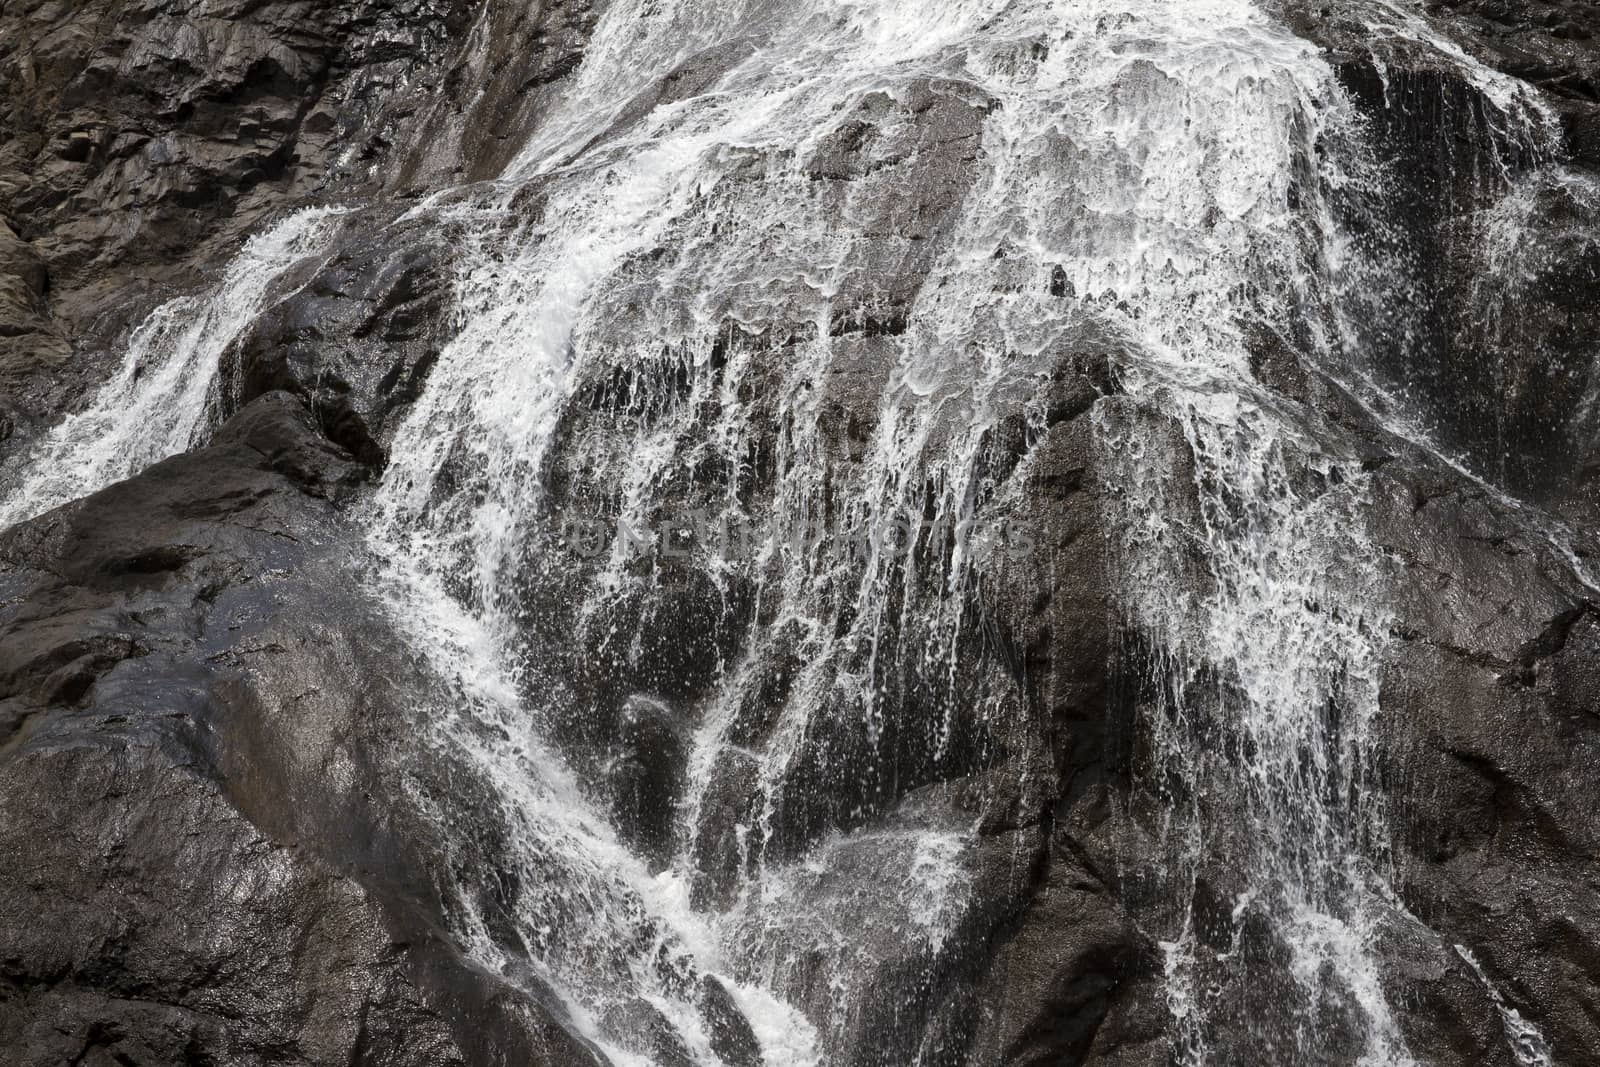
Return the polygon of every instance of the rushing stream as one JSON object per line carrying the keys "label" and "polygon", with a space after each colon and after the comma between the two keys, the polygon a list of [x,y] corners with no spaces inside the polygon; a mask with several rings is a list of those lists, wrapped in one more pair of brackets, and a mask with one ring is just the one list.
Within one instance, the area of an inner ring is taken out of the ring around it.
{"label": "rushing stream", "polygon": [[[1118,392],[1094,407],[1096,467],[1119,539],[1112,552],[1127,652],[1142,665],[1140,791],[1163,861],[1127,878],[1163,903],[1138,914],[1162,953],[1176,1063],[1414,1064],[1384,986],[1385,925],[1409,920],[1391,888],[1388,821],[1374,751],[1385,640],[1384,575],[1364,530],[1360,445],[1263,381],[1262,364],[1284,359],[1346,389],[1413,441],[1427,429],[1405,406],[1407,239],[1383,213],[1390,174],[1366,118],[1321,51],[1245,0],[611,0],[554,108],[498,181],[438,194],[410,212],[456,234],[455,332],[395,436],[367,515],[381,589],[452,697],[421,709],[426,744],[491,786],[509,865],[489,888],[465,870],[453,920],[481,963],[556,993],[577,1029],[614,1064],[750,1064],[741,1016],[767,1065],[959,1063],[942,1011],[995,868],[1022,878],[1026,856],[996,862],[977,825],[997,795],[958,805],[937,785],[1027,776],[1044,749],[1030,731],[1027,686],[975,603],[1017,575],[1031,532],[1011,524],[1034,454],[1000,462],[1004,434],[1035,443],[1048,429],[1041,389],[1067,351],[1104,349]],[[253,239],[212,294],[167,303],[133,334],[124,366],[93,402],[38,445],[0,517],[13,523],[197,444],[226,403],[226,355],[295,263],[321,254],[337,212],[317,208]],[[1357,5],[1374,42],[1434,49],[1496,107],[1487,136],[1554,181],[1551,120],[1519,85],[1482,69],[1400,7]],[[1486,258],[1520,217],[1513,174],[1487,175]],[[1550,1062],[1545,1040],[1495,994],[1520,1063]]]}

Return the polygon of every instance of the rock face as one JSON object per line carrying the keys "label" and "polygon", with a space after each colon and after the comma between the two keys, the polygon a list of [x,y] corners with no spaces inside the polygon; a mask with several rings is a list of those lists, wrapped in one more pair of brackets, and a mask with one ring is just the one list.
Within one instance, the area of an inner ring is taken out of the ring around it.
{"label": "rock face", "polygon": [[218,432],[215,444],[8,532],[2,549],[5,577],[0,853],[5,857],[0,1023],[8,1063],[389,1063],[588,1062],[589,1056],[535,1003],[468,965],[443,933],[438,875],[419,860],[391,750],[413,725],[370,679],[399,658],[380,651],[382,625],[343,610],[358,603],[342,556],[349,537],[336,508],[366,471],[319,435],[303,407],[281,392],[256,400]]}
{"label": "rock face", "polygon": [[[434,708],[467,703],[387,610],[365,539],[396,439],[457,331],[467,196],[504,174],[582,65],[599,13],[588,2],[22,3],[0,12],[0,460],[83,406],[135,322],[163,297],[201,285],[251,231],[299,206],[335,202],[348,211],[327,251],[295,272],[226,351],[215,421],[202,446],[0,534],[0,1047],[4,1064],[602,1064],[621,1047],[661,1064],[777,1065],[784,1042],[733,974],[706,968],[649,921],[599,949],[601,984],[655,973],[671,997],[633,997],[592,1020],[538,962],[603,904],[540,917],[516,803],[476,777],[466,755],[420,746]],[[1119,339],[1086,328],[1060,341],[1024,394],[1002,396],[974,454],[976,504],[1025,533],[1020,550],[985,549],[985,581],[951,591],[923,576],[874,587],[857,560],[817,555],[833,637],[859,626],[857,585],[893,602],[862,661],[829,665],[828,685],[893,662],[869,720],[843,701],[795,737],[779,719],[816,676],[818,625],[773,603],[781,569],[728,576],[685,564],[710,534],[689,528],[624,561],[573,549],[574,529],[508,524],[517,583],[493,604],[521,670],[507,684],[547,710],[542,726],[643,885],[671,885],[696,915],[741,922],[758,866],[784,869],[763,976],[828,1041],[825,1064],[1167,1064],[1185,1039],[1171,1009],[1169,934],[1185,916],[1207,961],[1254,953],[1282,971],[1271,936],[1240,921],[1227,832],[1210,839],[1178,901],[1162,876],[1175,794],[1154,753],[1165,665],[1127,605],[1117,519],[1126,488],[1106,428],[1138,424],[1150,463],[1190,488],[1165,502],[1193,530],[1206,520],[1185,423],[1128,389]],[[1375,45],[1355,15],[1285,0],[1274,15],[1326,51],[1391,175],[1385,228],[1369,239],[1429,292],[1400,344],[1372,347],[1375,384],[1403,396],[1450,459],[1394,431],[1381,404],[1262,338],[1254,377],[1298,430],[1362,461],[1304,477],[1358,485],[1384,603],[1376,767],[1394,889],[1374,951],[1400,1033],[1416,1063],[1520,1066],[1600,1062],[1600,917],[1592,798],[1600,788],[1600,595],[1586,578],[1599,511],[1600,11],[1581,3],[1436,2],[1429,14],[1468,53],[1539,90],[1561,137],[1538,145],[1508,137],[1484,88],[1424,49]],[[639,359],[578,379],[538,470],[546,513],[669,528],[732,497],[751,515],[779,508],[787,454],[824,468],[823,520],[850,480],[868,478],[913,305],[935,296],[1002,111],[977,83],[952,74],[864,96],[815,144],[725,149],[719,180],[752,189],[793,167],[810,211],[853,228],[836,292],[775,270],[693,309],[721,330],[703,361],[638,340]],[[763,42],[752,37],[692,46],[571,152],[615,164],[649,116],[716,91]],[[647,333],[671,250],[714,246],[724,220],[702,199],[620,264],[602,316],[612,337]],[[911,892],[930,859],[905,841],[943,841],[964,832],[968,906],[932,944],[878,886]],[[1353,1063],[1361,1051],[1346,1004],[1327,1004],[1315,1055],[1227,1046],[1287,1063]],[[996,248],[993,288],[1083,300],[1063,271],[1033,279],[1026,249]],[[675,432],[679,469],[642,506],[617,473]],[[505,224],[552,224],[560,183],[538,177],[506,193]],[[1238,1019],[1281,990],[1219,985],[1208,994]],[[828,337],[828,373],[791,389],[796,354]],[[466,452],[445,462],[433,505],[481,473]],[[730,709],[711,765],[693,761],[711,706]],[[736,419],[756,429],[749,450],[731,457],[713,434]],[[922,661],[948,621],[957,672]],[[1177,599],[1211,582],[1198,563],[1170,576]],[[1188,681],[1203,700],[1231,684],[1200,665]],[[932,538],[909,545],[907,573],[946,551]],[[837,974],[884,993],[838,1003]],[[523,755],[524,738],[496,725],[487,744]],[[795,409],[815,428],[815,452],[797,449]],[[776,778],[762,757],[793,745]],[[1082,150],[1041,137],[1039,153]],[[438,215],[409,210],[439,192]]]}
{"label": "rock face", "polygon": [[[30,1],[7,8],[0,38],[0,82],[6,90],[0,127],[0,211],[17,233],[0,244],[6,276],[23,280],[19,292],[7,292],[5,420],[25,426],[52,421],[100,372],[95,355],[115,343],[169,287],[191,288],[251,230],[292,205],[390,191],[416,196],[419,176],[471,180],[498,169],[487,147],[526,116],[542,85],[573,69],[587,22],[587,4],[485,5],[482,11],[457,0],[390,0],[335,5],[243,2],[202,7],[165,3],[71,5]],[[496,42],[486,57],[472,46],[486,34]],[[69,364],[63,340],[79,345],[79,359]]]}

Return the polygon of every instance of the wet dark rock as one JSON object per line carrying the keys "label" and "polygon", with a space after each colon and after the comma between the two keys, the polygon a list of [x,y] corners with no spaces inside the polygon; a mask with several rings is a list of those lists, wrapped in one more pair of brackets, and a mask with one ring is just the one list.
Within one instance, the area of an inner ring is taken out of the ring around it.
{"label": "wet dark rock", "polygon": [[646,1049],[655,1062],[664,1067],[694,1067],[695,1060],[674,1025],[658,1008],[643,1000],[634,1000],[611,1007],[601,1021],[602,1028],[615,1039],[625,1042],[631,1047]]}
{"label": "wet dark rock", "polygon": [[48,413],[54,407],[49,386],[39,378],[59,376],[71,358],[71,347],[61,328],[51,318],[48,296],[50,276],[39,252],[0,220],[0,450],[15,431],[18,419],[27,419],[30,412]]}
{"label": "wet dark rock", "polygon": [[309,279],[291,279],[294,291],[260,316],[229,358],[237,363],[237,404],[246,404],[259,395],[280,389],[297,395],[312,410],[325,434],[372,468],[386,463],[387,444],[403,411],[414,400],[447,338],[450,253],[447,234],[422,222],[396,222],[397,209],[377,206],[344,221],[333,246]]}
{"label": "wet dark rock", "polygon": [[[576,64],[592,16],[586,0],[523,6],[447,0],[363,0],[348,4],[239,0],[199,9],[167,2],[64,4],[26,0],[0,11],[0,219],[26,246],[35,297],[24,315],[10,310],[15,243],[0,240],[0,451],[12,431],[30,434],[79,402],[133,325],[162,298],[203,286],[246,234],[295,206],[415,194],[417,177],[493,174],[517,144],[505,130],[525,127]],[[422,332],[423,305],[391,310],[383,329]],[[370,413],[332,398],[323,418],[368,423]],[[364,284],[384,286],[383,267],[370,250],[365,258],[372,276]],[[490,55],[475,46],[485,33],[494,35]],[[365,230],[369,239],[384,232],[376,221]],[[402,350],[406,373],[416,362]]]}
{"label": "wet dark rock", "polygon": [[1069,852],[1050,859],[1043,881],[1025,910],[1000,937],[984,979],[986,993],[973,1045],[975,1062],[1038,1065],[1085,1062],[1094,1048],[1111,1051],[1101,1029],[1114,1002],[1127,1000],[1134,979],[1154,965],[1154,946],[1145,945],[1116,900],[1115,893],[1082,867]]}
{"label": "wet dark rock", "polygon": [[670,706],[654,698],[636,694],[624,704],[617,741],[606,770],[606,780],[612,794],[612,815],[625,838],[642,854],[662,864],[669,860],[677,807],[683,789],[682,772],[690,754],[685,722]]}
{"label": "wet dark rock", "polygon": [[[453,19],[446,62],[425,76],[425,92],[390,101],[384,124],[370,137],[366,151],[367,173],[388,192],[406,199],[447,186],[497,177],[523,144],[522,132],[534,126],[561,87],[562,80],[578,68],[597,14],[593,0],[552,0],[534,5],[498,3],[471,5],[451,0]],[[392,158],[398,164],[391,169],[380,165]]]}
{"label": "wet dark rock", "polygon": [[764,1060],[760,1043],[726,985],[715,977],[705,976],[701,982],[701,1010],[709,1031],[712,1050],[729,1067],[762,1067]]}
{"label": "wet dark rock", "polygon": [[692,902],[698,909],[726,911],[736,903],[740,886],[739,877],[752,865],[754,844],[743,831],[759,813],[761,798],[759,785],[760,767],[753,755],[730,748],[722,753],[710,771],[710,782],[700,807],[698,823],[694,828],[690,854],[693,867]]}
{"label": "wet dark rock", "polygon": [[[1281,1],[1297,31],[1328,50],[1336,70],[1370,120],[1380,163],[1389,170],[1383,217],[1362,223],[1362,241],[1378,259],[1398,266],[1395,284],[1415,284],[1403,323],[1381,304],[1370,309],[1374,327],[1365,345],[1384,382],[1419,413],[1435,438],[1497,484],[1581,522],[1592,522],[1600,505],[1590,393],[1600,386],[1592,356],[1592,339],[1600,328],[1587,295],[1600,281],[1596,227],[1600,220],[1600,163],[1585,131],[1600,124],[1600,50],[1592,4],[1445,2],[1428,5],[1453,15],[1446,26],[1470,54],[1539,88],[1566,126],[1552,139],[1520,132],[1530,116],[1508,115],[1458,71],[1397,42],[1363,45],[1356,22],[1327,17],[1325,10],[1293,0]],[[1534,179],[1535,167],[1563,162],[1568,180],[1559,184]]]}
{"label": "wet dark rock", "polygon": [[1600,126],[1600,35],[1594,4],[1586,0],[1433,0],[1426,6],[1451,18],[1453,24],[1462,27],[1464,42],[1491,65],[1543,89],[1560,112],[1574,153],[1589,166],[1600,165],[1600,143],[1593,138]]}
{"label": "wet dark rock", "polygon": [[[217,254],[219,233],[234,233],[286,199],[305,195],[326,182],[335,157],[377,93],[411,74],[424,75],[464,16],[447,3],[378,1],[333,7],[283,3],[221,5],[194,12],[162,3],[63,6],[34,2],[11,6],[5,15],[0,71],[7,87],[4,121],[10,136],[0,157],[0,204],[28,240],[37,242],[59,284],[76,288],[89,270],[144,265],[161,270]],[[81,323],[81,310],[69,303],[70,318]]]}
{"label": "wet dark rock", "polygon": [[1479,1064],[1518,1067],[1504,1032],[1504,1023],[1487,990],[1460,951],[1428,926],[1403,913],[1389,915],[1381,932],[1381,949],[1395,986],[1404,991],[1402,1026],[1410,1049],[1426,1062]]}
{"label": "wet dark rock", "polygon": [[210,448],[157,465],[138,478],[9,530],[0,539],[0,855],[0,1041],[17,1065],[87,1062],[394,1063],[583,1063],[589,1057],[543,1006],[469,963],[442,929],[441,887],[422,824],[406,811],[396,760],[382,756],[404,730],[404,699],[367,679],[403,675],[407,658],[360,594],[344,554],[349,535],[334,504],[363,473],[360,464],[320,436],[304,408],[281,392],[261,398],[223,428]]}

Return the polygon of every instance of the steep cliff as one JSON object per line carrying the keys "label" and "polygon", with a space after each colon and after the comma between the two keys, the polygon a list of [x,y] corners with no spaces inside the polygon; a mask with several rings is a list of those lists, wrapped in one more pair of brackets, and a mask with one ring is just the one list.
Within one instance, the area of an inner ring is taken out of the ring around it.
{"label": "steep cliff", "polygon": [[0,574],[0,1063],[479,1064],[1581,1064],[1600,1061],[1600,899],[1593,886],[1600,626],[1592,528],[1600,507],[1600,9],[1581,3],[1301,4],[773,3],[23,3],[0,12]]}

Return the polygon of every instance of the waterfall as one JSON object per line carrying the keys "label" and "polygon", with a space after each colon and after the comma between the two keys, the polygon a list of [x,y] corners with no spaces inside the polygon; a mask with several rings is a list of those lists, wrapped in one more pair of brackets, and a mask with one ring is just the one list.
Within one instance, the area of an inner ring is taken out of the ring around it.
{"label": "waterfall", "polygon": [[[563,110],[490,201],[457,210],[475,237],[459,287],[463,326],[399,437],[375,510],[376,535],[424,646],[452,650],[443,669],[500,683],[441,726],[442,737],[499,783],[510,822],[531,832],[524,921],[574,914],[573,894],[598,918],[528,939],[528,953],[594,1017],[639,994],[677,1021],[695,1016],[647,961],[665,938],[697,969],[798,1004],[825,1060],[848,1055],[853,1013],[875,992],[851,983],[870,933],[807,899],[855,876],[865,847],[914,876],[878,887],[901,924],[920,915],[934,928],[919,967],[931,972],[966,908],[974,842],[970,820],[928,819],[869,846],[851,836],[864,810],[891,811],[896,772],[934,782],[950,772],[953,736],[984,766],[983,738],[1018,716],[1019,697],[992,662],[961,665],[965,602],[997,566],[993,551],[957,536],[898,555],[873,535],[855,557],[837,544],[851,528],[933,513],[957,526],[1004,511],[1006,491],[983,462],[1002,418],[1026,406],[1063,346],[1093,328],[1120,339],[1127,354],[1116,369],[1132,402],[1100,416],[1106,465],[1123,485],[1124,579],[1130,624],[1151,643],[1163,698],[1150,715],[1158,779],[1171,782],[1172,868],[1160,875],[1182,915],[1166,936],[1171,1006],[1193,1063],[1255,1052],[1276,1062],[1325,1062],[1318,1012],[1347,1012],[1363,1063],[1411,1063],[1377,974],[1376,926],[1388,908],[1383,813],[1371,765],[1383,593],[1362,533],[1355,457],[1309,438],[1251,372],[1253,350],[1270,337],[1322,365],[1343,357],[1336,183],[1360,180],[1360,120],[1322,57],[1247,3],[901,3],[614,5]],[[578,604],[563,635],[595,653],[640,657],[640,640],[662,641],[628,613],[662,578],[633,565],[629,532],[651,531],[684,468],[720,472],[702,504],[719,529],[753,530],[754,557],[728,559],[695,545],[706,586],[729,603],[753,598],[714,682],[688,697],[694,773],[654,879],[603,830],[603,790],[574,790],[555,768],[602,765],[582,747],[584,716],[604,716],[548,662],[533,619],[557,600]],[[871,210],[815,181],[815,161],[865,107],[934,98],[981,116],[981,165],[905,306],[850,289],[880,249],[859,229]],[[1273,1018],[1209,1017],[1202,984],[1256,982],[1225,950],[1203,959],[1188,899],[1218,814],[1209,804],[1232,804],[1243,824],[1233,921],[1265,928],[1289,953]],[[888,361],[860,458],[845,464],[827,451],[815,388],[860,351],[838,326],[881,320]],[[746,782],[734,887],[714,908],[695,898],[704,809],[729,780]],[[614,535],[596,567],[552,581],[560,551],[539,535],[578,499],[598,502]],[[770,727],[751,732],[743,700],[788,632],[802,653]],[[709,64],[699,94],[630,115],[642,77]],[[619,429],[610,440],[576,434],[608,382]],[[811,1000],[795,969],[802,955],[822,959],[831,996]],[[1182,432],[1190,462],[1156,461],[1163,415]],[[598,947],[636,977],[633,988],[596,980]],[[534,738],[516,760],[483,748],[485,735]],[[750,471],[761,433],[780,442],[764,477]],[[615,1053],[628,1037],[601,1019],[592,1037]],[[920,685],[936,715],[917,724],[907,693]],[[831,536],[795,545],[787,533],[817,523]],[[1204,578],[1195,592],[1176,581],[1196,555]],[[563,467],[562,450],[583,449],[580,471]],[[551,486],[577,477],[589,496]]]}
{"label": "waterfall", "polygon": [[15,479],[0,500],[0,529],[95,492],[158,461],[202,445],[224,409],[227,399],[220,391],[226,352],[269,306],[269,300],[286,298],[273,287],[292,267],[322,250],[335,232],[340,209],[323,207],[300,210],[249,240],[228,265],[219,284],[210,293],[181,295],[157,307],[132,331],[120,365],[83,410],[69,415],[19,457]]}
{"label": "waterfall", "polygon": [[[1154,829],[1160,855],[1124,880],[1163,903],[1137,916],[1162,953],[1176,1059],[1187,1064],[1414,1064],[1383,983],[1382,939],[1405,912],[1391,887],[1387,814],[1376,766],[1386,575],[1364,530],[1363,450],[1348,432],[1271,385],[1263,366],[1278,360],[1347,389],[1399,436],[1428,440],[1376,353],[1406,355],[1403,237],[1382,217],[1390,181],[1367,120],[1323,53],[1246,0],[610,0],[567,88],[498,181],[438,193],[409,212],[458,234],[453,334],[396,434],[364,516],[374,572],[396,623],[443,684],[417,711],[422,752],[487,789],[500,863],[491,871],[456,862],[449,920],[484,967],[556,997],[570,1024],[613,1065],[785,1066],[961,1063],[936,1017],[948,975],[959,972],[992,880],[1024,877],[1022,836],[995,844],[978,825],[1033,787],[1050,759],[1024,675],[978,603],[993,589],[1025,582],[1029,531],[1014,521],[1047,419],[1041,396],[1065,357],[1090,344],[1110,353],[1117,393],[1094,404],[1096,474],[1107,494],[1126,661],[1139,678],[1140,749],[1132,817]],[[247,243],[214,291],[165,303],[132,333],[121,367],[91,402],[32,447],[0,512],[2,528],[197,445],[225,407],[228,348],[334,236],[340,212],[319,207],[291,216]],[[1361,5],[1373,38],[1432,49],[1497,108],[1495,135],[1537,156],[1555,134],[1529,92],[1482,69],[1399,5]],[[1510,173],[1487,221],[1490,258],[1527,210]],[[1523,1063],[1549,1058],[1543,1037],[1493,993]],[[464,836],[463,813],[419,782],[415,801]],[[980,783],[976,800],[945,788],[958,779]]]}

